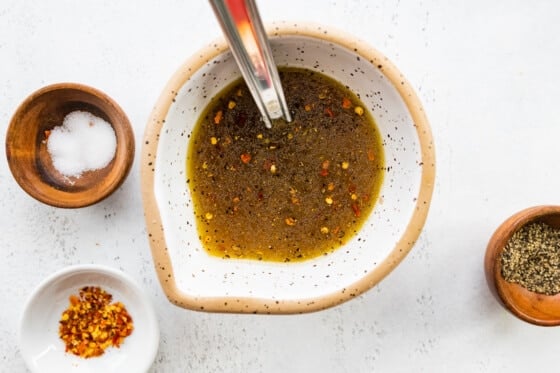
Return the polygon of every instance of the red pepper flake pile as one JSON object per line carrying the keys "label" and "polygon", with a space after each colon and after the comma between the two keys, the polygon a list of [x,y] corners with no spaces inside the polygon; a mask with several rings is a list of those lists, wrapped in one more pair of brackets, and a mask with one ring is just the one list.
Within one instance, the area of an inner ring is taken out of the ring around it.
{"label": "red pepper flake pile", "polygon": [[65,343],[66,351],[83,358],[88,358],[102,355],[108,347],[120,347],[126,337],[133,332],[133,320],[125,307],[121,302],[111,303],[112,296],[100,287],[86,286],[79,291],[79,296],[73,295],[69,296],[70,306],[62,313],[59,325],[59,336]]}

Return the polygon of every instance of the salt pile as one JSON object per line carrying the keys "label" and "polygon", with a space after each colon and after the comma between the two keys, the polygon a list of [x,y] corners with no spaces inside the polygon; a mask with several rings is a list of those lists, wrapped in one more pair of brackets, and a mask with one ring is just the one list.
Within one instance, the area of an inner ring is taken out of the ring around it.
{"label": "salt pile", "polygon": [[47,149],[52,159],[53,164],[57,171],[67,177],[79,177],[85,172],[104,168],[111,162],[115,155],[117,144],[116,135],[111,125],[106,121],[88,112],[82,111],[73,111],[64,118],[62,125],[55,127],[50,133],[47,140]]}

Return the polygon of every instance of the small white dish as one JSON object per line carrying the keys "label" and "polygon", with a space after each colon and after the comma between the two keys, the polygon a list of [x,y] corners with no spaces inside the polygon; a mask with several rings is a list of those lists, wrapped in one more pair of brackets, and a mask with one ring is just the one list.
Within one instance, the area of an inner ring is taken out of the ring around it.
{"label": "small white dish", "polygon": [[[34,290],[26,304],[21,321],[20,338],[20,350],[29,369],[33,372],[102,372],[106,373],[117,372],[146,372],[152,364],[158,349],[159,341],[159,330],[155,313],[149,298],[131,278],[120,271],[100,265],[79,265],[66,268],[48,277]],[[133,320],[135,330],[125,340],[119,348],[108,348],[102,356],[85,359],[66,352],[64,343],[59,336],[59,320],[64,310],[68,307],[70,294],[77,295],[83,286],[99,286],[112,295],[114,302],[119,301],[124,304]]]}

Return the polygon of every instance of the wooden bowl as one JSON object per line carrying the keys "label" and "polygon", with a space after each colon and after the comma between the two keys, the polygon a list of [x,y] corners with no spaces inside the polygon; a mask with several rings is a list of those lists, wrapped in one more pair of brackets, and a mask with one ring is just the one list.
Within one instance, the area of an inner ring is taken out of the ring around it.
{"label": "wooden bowl", "polygon": [[[10,169],[16,181],[29,195],[42,202],[55,207],[70,208],[84,207],[98,202],[107,197],[120,186],[127,176],[133,162],[135,146],[133,133],[129,120],[121,108],[110,97],[96,89],[76,83],[60,83],[45,87],[31,94],[17,109],[10,122],[6,137],[6,153]],[[65,116],[75,110],[86,111],[109,122],[113,127],[117,141],[117,148],[113,160],[104,168],[97,170],[84,172],[79,178],[68,178],[57,171],[47,150],[45,132],[57,126],[61,125]]]}
{"label": "wooden bowl", "polygon": [[560,325],[560,294],[550,296],[533,292],[518,284],[508,282],[502,277],[501,266],[501,259],[504,248],[512,235],[523,226],[530,223],[543,222],[554,228],[560,228],[560,206],[536,206],[521,211],[508,218],[495,232],[489,241],[485,257],[485,271],[488,284],[491,290],[498,300],[512,313],[519,318],[532,324],[544,326],[553,326]]}

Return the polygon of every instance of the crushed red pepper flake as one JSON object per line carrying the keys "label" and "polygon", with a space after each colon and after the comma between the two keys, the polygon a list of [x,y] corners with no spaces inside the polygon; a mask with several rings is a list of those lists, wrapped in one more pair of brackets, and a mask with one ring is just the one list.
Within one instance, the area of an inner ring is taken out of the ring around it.
{"label": "crushed red pepper flake", "polygon": [[351,108],[352,104],[350,100],[348,98],[344,97],[342,101],[342,107],[345,109],[347,109]]}
{"label": "crushed red pepper flake", "polygon": [[83,358],[89,358],[102,355],[106,348],[113,346],[118,348],[133,331],[133,321],[125,306],[120,302],[112,303],[112,296],[100,287],[92,286],[87,286],[80,289],[78,296],[72,294],[69,298],[69,306],[62,314],[59,323],[59,335],[65,344],[66,351]]}
{"label": "crushed red pepper flake", "polygon": [[320,176],[321,176],[325,177],[329,175],[329,171],[330,161],[328,160],[324,160],[321,164]]}
{"label": "crushed red pepper flake", "polygon": [[325,107],[325,112],[328,116],[332,118],[333,116],[334,118],[334,114],[332,110],[328,107],[326,109]]}
{"label": "crushed red pepper flake", "polygon": [[215,114],[214,119],[214,123],[219,125],[223,117],[223,113],[222,110],[220,110]]}
{"label": "crushed red pepper flake", "polygon": [[248,153],[242,153],[240,157],[242,162],[245,164],[248,164],[251,160],[252,158],[250,154]]}
{"label": "crushed red pepper flake", "polygon": [[355,217],[359,217],[361,215],[361,211],[359,205],[356,203],[355,203],[351,205],[351,207],[355,216]]}

